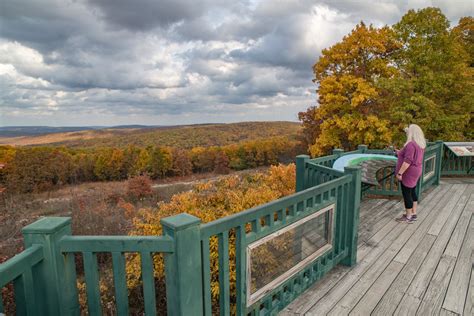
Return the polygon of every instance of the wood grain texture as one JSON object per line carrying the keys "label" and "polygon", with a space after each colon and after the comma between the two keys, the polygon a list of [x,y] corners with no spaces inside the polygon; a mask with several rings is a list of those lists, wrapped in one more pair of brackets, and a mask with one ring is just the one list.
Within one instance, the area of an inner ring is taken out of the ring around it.
{"label": "wood grain texture", "polygon": [[[467,296],[469,285],[469,275],[472,269],[474,244],[474,221],[471,216],[470,222],[468,219],[469,228],[465,236],[464,241],[460,250],[452,276],[450,281],[442,307],[447,310],[460,314],[462,314]],[[445,251],[446,256],[448,252],[448,247]],[[465,210],[463,214],[471,212]],[[461,216],[460,222],[464,219]]]}
{"label": "wood grain texture", "polygon": [[358,264],[354,267],[341,269],[335,268],[286,308],[280,315],[446,315],[473,315],[474,291],[473,287],[474,237],[471,232],[473,223],[473,197],[474,183],[448,181],[424,193],[426,198],[419,204],[418,221],[411,225],[395,222],[393,213],[397,214],[404,209],[400,201],[369,202],[364,201],[361,205],[361,218],[359,236],[358,250]]}

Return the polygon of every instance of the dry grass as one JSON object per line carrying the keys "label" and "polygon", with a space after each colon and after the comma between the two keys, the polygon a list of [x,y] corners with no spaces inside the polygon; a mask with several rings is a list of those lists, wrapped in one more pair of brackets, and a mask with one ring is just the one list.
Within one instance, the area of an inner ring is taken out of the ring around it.
{"label": "dry grass", "polygon": [[[57,190],[48,192],[14,195],[0,194],[0,250],[0,256],[11,257],[23,249],[23,240],[20,229],[44,216],[65,216],[72,217],[73,235],[110,235],[127,234],[133,213],[141,208],[153,208],[161,201],[168,202],[173,195],[181,192],[191,190],[194,184],[198,182],[223,177],[210,173],[162,179],[152,184],[152,194],[144,198],[136,199],[128,195],[128,181],[106,182],[93,182],[66,186]],[[257,169],[234,172],[238,174],[259,172],[268,168],[262,167]]]}
{"label": "dry grass", "polygon": [[6,137],[0,137],[0,145],[24,146],[33,145],[41,145],[59,143],[71,141],[84,140],[107,138],[130,133],[137,131],[137,129],[106,129],[102,130],[91,130],[70,132],[60,133],[53,133],[44,135],[34,136]]}
{"label": "dry grass", "polygon": [[191,186],[178,183],[155,188],[149,197],[131,201],[127,193],[127,181],[121,182],[103,182],[87,183],[75,186],[68,186],[55,191],[32,194],[25,194],[13,196],[2,196],[0,203],[0,250],[0,256],[11,257],[23,249],[23,240],[20,229],[44,216],[67,216],[72,217],[73,229],[73,235],[108,235],[127,234],[131,219],[123,215],[127,206],[132,208],[129,212],[146,207],[154,207],[160,201],[167,201],[176,193],[189,190]]}

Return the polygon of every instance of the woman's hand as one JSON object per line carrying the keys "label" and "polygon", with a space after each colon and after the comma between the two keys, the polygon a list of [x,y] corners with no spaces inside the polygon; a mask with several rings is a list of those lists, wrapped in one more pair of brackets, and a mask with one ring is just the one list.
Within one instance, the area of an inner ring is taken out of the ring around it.
{"label": "woman's hand", "polygon": [[397,174],[396,178],[397,178],[398,181],[402,181],[402,175],[401,174]]}

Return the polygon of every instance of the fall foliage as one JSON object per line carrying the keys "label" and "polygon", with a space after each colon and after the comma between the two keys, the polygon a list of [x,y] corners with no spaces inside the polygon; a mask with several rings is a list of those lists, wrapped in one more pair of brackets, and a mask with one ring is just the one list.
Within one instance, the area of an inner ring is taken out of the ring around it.
{"label": "fall foliage", "polygon": [[[204,224],[215,220],[276,199],[294,193],[295,183],[295,164],[286,165],[272,166],[266,173],[258,173],[242,176],[233,175],[225,177],[215,182],[197,184],[192,191],[184,192],[173,196],[169,203],[160,203],[156,209],[142,209],[134,219],[131,235],[162,235],[160,220],[165,217],[186,213],[199,217]],[[217,262],[218,258],[218,246],[217,239],[212,238],[210,244],[211,262],[211,290],[213,298],[217,302],[219,293]],[[130,288],[135,288],[140,285],[140,263],[139,256],[132,256],[127,266],[127,272],[128,284]],[[229,253],[230,265],[231,292],[235,293],[235,250],[234,246],[235,234],[231,232]],[[163,282],[164,270],[163,262],[161,257],[155,256],[155,277]]]}
{"label": "fall foliage", "polygon": [[249,141],[226,146],[196,147],[190,150],[168,147],[149,146],[144,148],[131,145],[124,148],[111,147],[88,149],[79,149],[60,147],[22,147],[18,148],[7,146],[0,146],[0,163],[5,164],[5,168],[0,171],[0,185],[6,187],[9,193],[24,193],[39,192],[57,188],[67,184],[76,184],[89,181],[111,181],[124,180],[134,176],[146,175],[153,179],[175,176],[185,176],[192,173],[209,172],[215,172],[219,174],[225,174],[232,170],[240,170],[264,166],[274,165],[280,162],[290,162],[303,150],[300,142],[281,136],[262,140]]}
{"label": "fall foliage", "polygon": [[95,130],[90,130],[62,133],[54,133],[43,135],[23,137],[0,137],[0,144],[22,146],[34,145],[39,146],[64,146],[70,148],[92,148],[115,147],[123,148],[132,145],[142,148],[149,146],[168,147],[174,147],[188,150],[197,147],[225,146],[237,143],[265,139],[285,135],[292,140],[296,138],[301,129],[301,124],[294,122],[273,122],[243,122],[224,124],[205,124],[174,126],[167,126],[143,128],[110,128]]}
{"label": "fall foliage", "polygon": [[352,150],[359,144],[365,144],[378,148],[382,148],[393,143],[401,143],[404,139],[403,128],[412,122],[420,125],[428,139],[461,140],[472,138],[472,113],[474,109],[473,54],[473,22],[472,17],[462,18],[457,27],[451,28],[447,19],[438,8],[427,8],[416,11],[411,9],[392,27],[386,26],[379,28],[361,22],[342,41],[323,51],[313,69],[315,76],[314,82],[318,84],[318,106],[311,107],[305,112],[298,113],[303,124],[305,139],[313,156],[323,155],[335,147]]}

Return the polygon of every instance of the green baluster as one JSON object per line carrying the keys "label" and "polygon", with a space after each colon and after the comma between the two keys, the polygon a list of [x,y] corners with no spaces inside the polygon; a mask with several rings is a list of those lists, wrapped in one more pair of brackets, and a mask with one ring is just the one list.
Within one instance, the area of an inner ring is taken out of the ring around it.
{"label": "green baluster", "polygon": [[120,252],[112,252],[113,268],[114,279],[115,297],[117,309],[117,315],[121,316],[129,314],[128,301],[128,293],[126,280],[125,259],[124,254]]}
{"label": "green baluster", "polygon": [[229,277],[229,245],[228,230],[218,235],[218,239],[219,275],[219,284],[220,290],[219,295],[220,315],[230,315],[230,303],[229,296],[230,298]]}
{"label": "green baluster", "polygon": [[101,315],[101,303],[99,283],[99,273],[98,268],[97,257],[96,253],[90,252],[84,252],[83,255],[84,268],[86,284],[87,303],[89,315]]}
{"label": "green baluster", "polygon": [[153,268],[153,262],[151,253],[147,252],[140,252],[141,264],[141,274],[142,278],[144,299],[145,307],[145,315],[152,316],[156,315],[156,301],[155,286]]}

